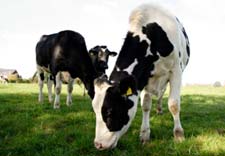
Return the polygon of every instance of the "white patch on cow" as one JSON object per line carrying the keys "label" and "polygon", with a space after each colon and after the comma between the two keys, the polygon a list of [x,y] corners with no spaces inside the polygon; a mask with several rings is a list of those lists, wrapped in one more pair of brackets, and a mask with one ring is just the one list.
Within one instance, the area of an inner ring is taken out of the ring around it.
{"label": "white patch on cow", "polygon": [[134,60],[134,61],[130,66],[123,70],[124,71],[125,71],[130,75],[131,75],[134,69],[134,68],[138,63],[137,59]]}
{"label": "white patch on cow", "polygon": [[150,45],[147,49],[145,57],[149,56],[149,55],[153,56],[153,55],[150,50]]}
{"label": "white patch on cow", "polygon": [[120,68],[118,67],[116,67],[116,71],[120,72],[118,71],[120,71]]}
{"label": "white patch on cow", "polygon": [[108,62],[107,61],[106,48],[101,48],[101,49],[98,54],[99,61],[100,60],[104,62]]}
{"label": "white patch on cow", "polygon": [[58,44],[55,48],[54,53],[54,58],[56,59],[60,57],[61,57],[61,50],[62,50],[60,46]]}

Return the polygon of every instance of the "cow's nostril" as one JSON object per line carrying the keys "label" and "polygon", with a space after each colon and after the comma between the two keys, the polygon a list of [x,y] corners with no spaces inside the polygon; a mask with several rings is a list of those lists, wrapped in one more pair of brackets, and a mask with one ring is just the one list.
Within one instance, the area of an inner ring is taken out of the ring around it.
{"label": "cow's nostril", "polygon": [[96,143],[94,143],[96,148],[98,149],[102,149],[103,145],[102,147],[102,143],[94,142]]}

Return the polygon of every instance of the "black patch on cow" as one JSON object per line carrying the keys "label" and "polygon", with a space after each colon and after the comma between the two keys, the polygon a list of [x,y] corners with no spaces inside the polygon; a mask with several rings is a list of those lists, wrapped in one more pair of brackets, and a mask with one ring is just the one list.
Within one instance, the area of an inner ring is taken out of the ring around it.
{"label": "black patch on cow", "polygon": [[179,50],[179,59],[181,56],[181,52]]}
{"label": "black patch on cow", "polygon": [[180,67],[183,71],[182,63],[180,61]]}
{"label": "black patch on cow", "polygon": [[186,45],[186,49],[188,56],[189,58],[190,56],[190,48],[188,44]]}
{"label": "black patch on cow", "polygon": [[189,62],[189,59],[186,60],[186,66]]}
{"label": "black patch on cow", "polygon": [[44,73],[40,73],[40,77],[43,82],[44,80]]}
{"label": "black patch on cow", "polygon": [[106,124],[107,128],[112,132],[121,130],[123,126],[127,124],[129,120],[128,111],[133,105],[134,105],[132,101],[128,99],[129,98],[125,96],[121,96],[121,93],[119,88],[118,85],[114,85],[114,86],[107,89],[105,97],[101,111],[103,119],[103,120]]}
{"label": "black patch on cow", "polygon": [[182,28],[182,31],[185,37],[186,41],[186,49],[188,57],[190,57],[190,52],[189,41],[188,37],[184,28]]}
{"label": "black patch on cow", "polygon": [[[76,32],[67,30],[55,34],[47,35],[42,36],[41,40],[37,43],[36,48],[36,61],[39,66],[43,66],[51,68],[50,69],[50,73],[55,77],[57,73],[61,71],[65,71],[69,72],[72,78],[76,78],[79,77],[83,82],[91,98],[93,98],[94,94],[94,89],[93,82],[96,77],[97,77],[97,73],[92,63],[89,55],[87,50],[85,41],[82,35]],[[61,49],[59,53],[56,58],[55,52],[56,53],[55,49],[57,46]]]}
{"label": "black patch on cow", "polygon": [[50,74],[49,79],[53,81],[54,79],[55,78],[51,75]]}
{"label": "black patch on cow", "polygon": [[182,31],[186,40],[189,40],[186,32],[183,26]]}
{"label": "black patch on cow", "polygon": [[163,57],[169,56],[171,52],[172,52],[174,48],[170,41],[169,40],[165,31],[156,23],[150,23],[145,26],[147,27],[143,27],[142,32],[147,35],[151,42],[150,49],[154,56],[157,52]]}
{"label": "black patch on cow", "polygon": [[132,63],[133,63],[135,59],[137,59],[139,63],[140,62],[146,54],[147,49],[149,45],[147,45],[149,44],[145,41],[140,42],[140,40],[139,36],[133,36],[133,33],[129,32],[128,32],[122,48],[120,52],[116,62],[116,66],[120,68],[120,70],[122,70],[126,68]]}

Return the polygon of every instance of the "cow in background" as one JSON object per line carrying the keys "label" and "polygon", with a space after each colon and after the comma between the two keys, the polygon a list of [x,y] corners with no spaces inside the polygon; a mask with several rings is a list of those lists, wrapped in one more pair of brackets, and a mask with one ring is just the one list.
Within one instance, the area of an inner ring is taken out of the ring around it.
{"label": "cow in background", "polygon": [[39,86],[39,102],[43,102],[43,94],[42,89],[43,91],[44,77],[44,72],[48,72],[50,76],[48,78],[48,89],[49,101],[52,102],[52,82],[55,81],[55,95],[54,108],[60,108],[60,99],[61,87],[62,83],[61,80],[62,72],[69,72],[68,85],[67,92],[68,92],[66,104],[71,106],[72,100],[72,94],[74,79],[78,77],[81,79],[84,85],[87,90],[90,97],[93,98],[94,96],[94,88],[93,84],[94,80],[98,76],[95,68],[93,65],[90,57],[87,50],[85,40],[82,35],[74,31],[66,30],[67,31],[62,31],[58,33],[47,35],[43,35],[39,41],[36,46],[36,58]]}
{"label": "cow in background", "polygon": [[113,51],[110,51],[107,47],[107,46],[102,45],[100,46],[98,45],[94,47],[89,50],[89,54],[91,58],[93,64],[95,68],[98,73],[98,76],[102,76],[100,75],[105,74],[106,69],[108,69],[108,62],[109,56],[113,57],[117,55],[117,53]]}
{"label": "cow in background", "polygon": [[[108,46],[102,45],[98,45],[94,47],[89,50],[89,54],[91,58],[93,64],[98,74],[98,78],[99,77],[104,74],[106,74],[106,70],[108,69],[108,60],[110,56],[113,57],[114,57],[118,54],[116,52],[112,51],[111,51],[106,47]],[[83,96],[85,96],[85,91],[86,93],[85,87],[84,89]]]}

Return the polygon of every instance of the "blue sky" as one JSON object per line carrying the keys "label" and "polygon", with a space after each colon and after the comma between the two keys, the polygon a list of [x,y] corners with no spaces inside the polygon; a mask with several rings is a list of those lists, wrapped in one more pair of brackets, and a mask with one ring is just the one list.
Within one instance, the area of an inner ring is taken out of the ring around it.
{"label": "blue sky", "polygon": [[[188,34],[191,46],[191,58],[189,64],[184,72],[183,83],[212,83],[218,80],[225,84],[225,51],[223,47],[224,43],[225,27],[225,12],[223,7],[225,3],[221,0],[144,0],[60,0],[22,0],[18,1],[12,0],[0,0],[0,17],[1,21],[0,28],[0,68],[10,68],[17,69],[23,77],[31,77],[36,68],[35,57],[35,46],[41,35],[54,33],[62,30],[69,29],[79,32],[85,37],[88,49],[99,44],[103,44],[108,45],[109,49],[119,52],[128,28],[128,18],[131,10],[142,3],[151,2],[157,3],[167,8],[177,16],[183,24]],[[110,60],[110,66],[109,73],[115,62],[115,58]]]}

